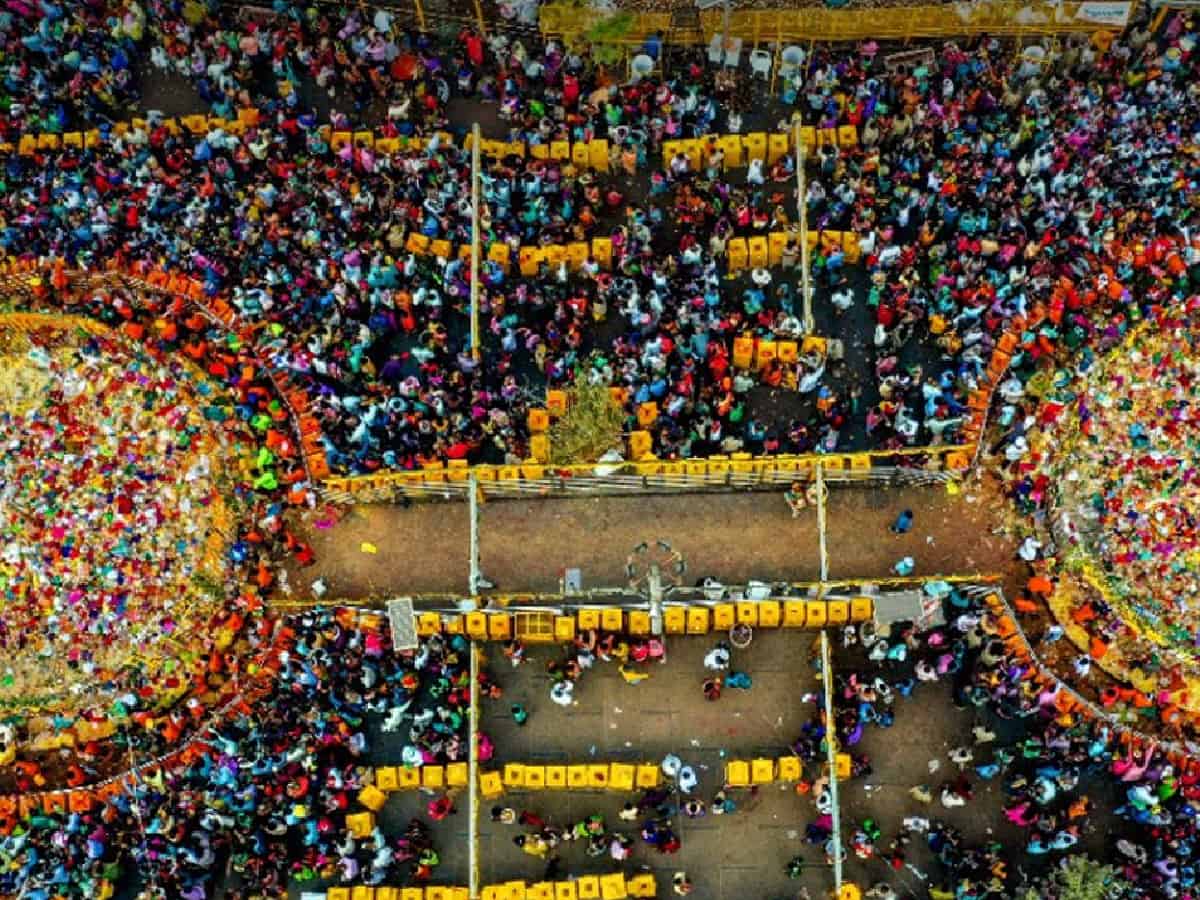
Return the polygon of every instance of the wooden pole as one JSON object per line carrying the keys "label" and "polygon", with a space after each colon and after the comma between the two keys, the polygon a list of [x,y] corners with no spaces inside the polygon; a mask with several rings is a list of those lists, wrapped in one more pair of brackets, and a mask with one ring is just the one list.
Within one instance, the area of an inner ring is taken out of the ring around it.
{"label": "wooden pole", "polygon": [[486,37],[486,31],[484,18],[482,9],[481,0],[474,0],[474,7],[476,15],[478,27],[481,37]]}
{"label": "wooden pole", "polygon": [[481,237],[480,230],[480,154],[481,136],[479,126],[475,123],[472,129],[472,176],[471,187],[472,209],[471,258],[471,298],[470,302],[471,324],[471,353],[474,361],[479,362],[481,357],[480,342],[479,313]]}
{"label": "wooden pole", "polygon": [[422,33],[427,30],[426,25],[425,12],[424,12],[422,0],[413,0],[419,29]]}

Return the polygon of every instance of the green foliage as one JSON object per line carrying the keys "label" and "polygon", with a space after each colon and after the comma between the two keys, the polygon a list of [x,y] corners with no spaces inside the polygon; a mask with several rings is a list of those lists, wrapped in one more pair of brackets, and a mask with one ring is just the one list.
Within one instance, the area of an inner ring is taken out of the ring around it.
{"label": "green foliage", "polygon": [[594,62],[606,65],[613,65],[621,61],[624,56],[622,42],[627,35],[635,21],[635,16],[629,12],[619,12],[599,20],[582,34],[582,43],[589,47],[591,56]]}
{"label": "green foliage", "polygon": [[555,465],[595,462],[607,451],[621,448],[624,417],[622,410],[612,401],[607,385],[591,385],[582,374],[576,385],[568,391],[568,410],[552,426],[549,434],[551,463]]}
{"label": "green foliage", "polygon": [[1126,895],[1124,884],[1113,867],[1099,863],[1083,854],[1066,858],[1038,887],[1027,888],[1017,896],[1017,900],[1118,900]]}

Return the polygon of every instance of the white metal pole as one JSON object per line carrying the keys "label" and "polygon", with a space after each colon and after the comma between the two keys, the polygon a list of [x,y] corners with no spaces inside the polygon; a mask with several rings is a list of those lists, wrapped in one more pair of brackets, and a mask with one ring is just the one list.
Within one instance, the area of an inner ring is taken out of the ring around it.
{"label": "white metal pole", "polygon": [[480,359],[479,306],[480,281],[479,276],[481,249],[480,218],[480,154],[481,136],[478,123],[474,123],[472,130],[472,175],[471,188],[472,208],[471,267],[470,328],[472,357],[477,363]]}
{"label": "white metal pole", "polygon": [[803,315],[803,326],[806,336],[815,332],[812,308],[812,299],[810,279],[810,255],[809,251],[806,195],[807,191],[805,166],[806,160],[805,148],[801,140],[802,121],[801,114],[797,113],[793,129],[793,142],[795,146],[798,198],[797,203],[800,228],[801,254],[801,280]]}
{"label": "white metal pole", "polygon": [[824,685],[824,701],[826,720],[826,736],[827,762],[829,769],[829,786],[831,801],[834,889],[836,897],[840,897],[843,883],[842,862],[842,845],[840,833],[840,810],[838,781],[836,767],[836,718],[833,703],[833,677],[828,629],[822,629],[821,635],[822,674]]}
{"label": "white metal pole", "polygon": [[829,579],[826,528],[826,493],[823,469],[823,463],[819,460],[815,467],[815,479],[817,499],[817,519],[819,550],[819,594],[824,595],[824,583]]}
{"label": "white metal pole", "polygon": [[469,891],[470,900],[478,900],[481,893],[478,851],[479,778],[478,767],[479,705],[479,645],[473,641],[470,646],[471,702],[469,710],[469,778],[468,821],[469,833],[468,837]]}
{"label": "white metal pole", "polygon": [[473,471],[469,476],[468,488],[469,492],[469,579],[468,590],[471,598],[475,598],[479,592],[480,572],[479,519],[478,486],[476,477]]}

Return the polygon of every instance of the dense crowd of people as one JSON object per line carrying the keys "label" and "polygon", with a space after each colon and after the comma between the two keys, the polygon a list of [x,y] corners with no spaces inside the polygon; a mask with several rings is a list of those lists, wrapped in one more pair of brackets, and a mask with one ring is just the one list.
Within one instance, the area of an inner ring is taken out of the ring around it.
{"label": "dense crowd of people", "polygon": [[[527,408],[541,403],[543,386],[585,377],[627,388],[627,412],[651,400],[659,407],[650,429],[659,455],[685,457],[720,451],[797,452],[843,448],[860,427],[873,447],[955,442],[999,338],[1022,322],[1020,363],[1088,343],[1126,314],[1122,278],[1137,243],[1188,243],[1194,209],[1187,198],[1195,84],[1188,76],[1193,37],[1178,17],[1159,38],[1138,30],[1106,49],[1074,38],[1058,58],[1016,57],[986,39],[970,52],[948,43],[929,64],[891,71],[875,48],[814,48],[793,98],[814,125],[854,125],[859,146],[819,148],[806,199],[811,226],[859,234],[870,283],[849,280],[843,250],[817,247],[813,273],[839,312],[866,307],[874,324],[869,373],[843,390],[817,353],[752,374],[731,365],[734,337],[795,338],[802,332],[794,280],[795,234],[782,266],[728,283],[725,247],[730,238],[795,228],[792,159],[727,171],[715,146],[698,169],[685,158],[661,160],[662,141],[742,127],[737,81],[696,62],[672,67],[673,77],[629,83],[561,47],[464,34],[449,47],[404,31],[387,11],[332,20],[287,8],[266,19],[152,3],[148,68],[187,75],[214,113],[230,117],[250,105],[260,117],[245,133],[173,134],[156,118],[85,153],[48,151],[7,160],[3,244],[9,253],[61,256],[87,265],[111,258],[163,260],[202,279],[211,294],[228,294],[270,362],[301,377],[314,400],[332,467],[347,473],[412,468],[433,459],[516,460],[528,456]],[[466,321],[470,268],[458,257],[417,256],[408,249],[411,235],[463,245],[470,236],[468,156],[457,139],[389,152],[349,145],[333,151],[323,121],[303,99],[322,89],[354,110],[331,115],[334,128],[378,122],[380,135],[431,137],[438,129],[463,130],[449,115],[452,99],[494,108],[511,138],[528,144],[608,139],[611,175],[577,169],[564,161],[509,156],[489,161],[484,179],[486,240],[511,246],[512,269],[484,261],[482,363],[472,358]],[[614,241],[611,270],[592,259],[529,279],[516,276],[517,248],[599,236]],[[776,422],[755,409],[754,386],[795,387],[813,401],[806,414]],[[630,187],[648,177],[647,195]]]}
{"label": "dense crowd of people", "polygon": [[[811,125],[854,127],[858,143],[817,150],[803,199],[794,197],[794,158],[729,168],[713,144],[698,167],[684,155],[662,159],[664,140],[788,124],[788,104],[754,112],[740,78],[681,54],[669,72],[635,82],[560,45],[464,32],[447,43],[411,32],[392,12],[353,7],[332,16],[286,4],[241,18],[217,2],[89,0],[75,4],[10,2],[0,14],[2,140],[96,126],[99,144],[6,154],[0,192],[0,245],[8,256],[58,258],[83,267],[152,262],[189,274],[235,309],[241,328],[223,331],[179,302],[110,286],[71,296],[73,308],[122,327],[158,353],[184,353],[226,393],[198,414],[254,436],[259,453],[234,480],[251,513],[230,540],[229,559],[254,585],[219,613],[244,650],[276,653],[280,675],[264,700],[213,720],[198,697],[238,676],[212,636],[194,673],[196,707],[157,718],[149,682],[132,680],[119,712],[146,727],[119,734],[120,749],[147,758],[195,738],[183,764],[153,772],[87,811],[39,813],[0,837],[0,894],[92,896],[133,868],[161,896],[210,897],[222,862],[260,894],[315,877],[370,884],[432,877],[439,855],[421,818],[401,836],[348,837],[344,819],[369,777],[367,717],[388,714],[409,728],[403,762],[412,766],[465,759],[464,720],[472,689],[462,637],[425,639],[416,653],[393,655],[386,633],[322,611],[280,621],[260,610],[279,553],[310,561],[312,551],[284,527],[283,504],[312,500],[261,360],[307,391],[332,469],[352,473],[410,469],[438,459],[517,461],[529,455],[526,415],[550,386],[582,379],[626,389],[626,411],[654,402],[653,448],[665,457],[839,450],[861,429],[873,448],[958,441],[997,349],[1008,358],[998,417],[1014,501],[1036,516],[1046,509],[1047,481],[1029,456],[1032,430],[1076,403],[1070,366],[1119,345],[1133,325],[1187,299],[1195,286],[1200,89],[1194,20],[1173,12],[1156,34],[1134,26],[1121,40],[1072,38],[1046,58],[990,40],[943,45],[919,65],[891,68],[875,46],[811,48],[786,93]],[[890,727],[896,703],[923,682],[952,678],[956,700],[1021,725],[1021,744],[1002,747],[986,728],[951,757],[961,771],[938,788],[914,786],[914,803],[950,807],[970,802],[976,778],[1004,784],[1007,819],[1027,832],[1024,850],[1036,857],[1073,848],[1088,810],[1079,785],[1113,776],[1126,796],[1116,814],[1137,826],[1115,843],[1124,876],[1147,896],[1188,897],[1193,884],[1194,778],[1152,749],[1122,749],[1116,729],[1065,714],[988,632],[988,613],[947,586],[948,627],[846,635],[864,648],[863,671],[842,675],[838,722],[812,721],[792,749],[815,762],[830,729],[851,749],[867,727]],[[857,234],[867,280],[856,279],[842,249],[817,244],[811,274],[840,322],[869,319],[868,369],[842,384],[819,352],[752,373],[733,365],[733,339],[801,337],[796,201],[804,202],[811,227]],[[492,118],[510,142],[608,141],[606,165],[585,169],[527,152],[487,160],[480,217],[486,243],[509,246],[511,269],[487,258],[481,270],[482,347],[469,346],[470,270],[456,249],[469,241],[472,214],[462,109]],[[902,867],[908,842],[927,842],[955,898],[999,896],[1014,879],[999,846],[975,847],[919,810],[886,844],[880,823],[858,822],[849,851]],[[651,794],[634,807],[628,834],[589,818],[569,833],[617,860],[640,838],[663,854],[677,848],[668,817],[704,811],[674,759],[676,794]],[[226,120],[255,109],[245,126],[181,132],[153,113],[128,128],[114,125],[140,111],[139,84],[158,73],[186,77],[207,109]],[[636,685],[662,646],[585,633],[552,668],[551,700],[570,706],[579,675],[600,657]],[[519,248],[598,239],[611,240],[613,258],[518,273]],[[728,241],[778,230],[791,234],[780,265],[731,276]],[[774,419],[756,401],[756,386],[792,389],[811,401],[803,414]],[[1126,561],[1175,580],[1147,518]],[[751,685],[716,649],[704,696]],[[829,851],[828,791],[816,782],[808,841]],[[527,820],[522,850],[543,857],[567,834]],[[327,126],[399,139],[396,151],[353,143],[334,149]],[[148,366],[121,378],[164,402],[174,389]],[[108,482],[81,484],[127,517],[140,495],[111,489],[112,472]],[[97,634],[127,609],[118,601],[87,610],[65,595]],[[1121,417],[1133,448],[1149,450],[1151,422]],[[91,745],[79,749],[79,781],[106,773]],[[16,788],[27,793],[46,781],[40,766],[26,761]],[[1068,370],[1051,403],[1033,406],[1056,366]],[[448,258],[411,250],[423,241],[449,241]],[[1122,627],[1112,608],[1091,603],[1095,619]],[[36,511],[57,544],[70,536]],[[429,815],[447,815],[450,800],[437,797]],[[13,484],[33,490],[29,466]]]}

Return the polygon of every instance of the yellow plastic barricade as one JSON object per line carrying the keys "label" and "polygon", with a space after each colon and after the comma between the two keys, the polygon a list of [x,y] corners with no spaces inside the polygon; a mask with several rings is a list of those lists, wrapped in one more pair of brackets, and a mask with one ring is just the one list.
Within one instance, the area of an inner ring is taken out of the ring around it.
{"label": "yellow plastic barricade", "polygon": [[[352,144],[353,136],[351,132],[339,131],[332,134],[330,140],[331,149],[335,152],[348,145]],[[184,122],[186,126],[188,117],[185,117]]]}
{"label": "yellow plastic barricade", "polygon": [[649,635],[651,630],[650,616],[647,611],[634,611],[628,612],[628,625],[627,630],[630,635],[637,636],[644,636]]}
{"label": "yellow plastic barricade", "polygon": [[479,781],[481,794],[486,799],[495,799],[503,794],[503,786],[501,774],[499,772],[491,771],[481,774]]}
{"label": "yellow plastic barricade", "polygon": [[636,767],[630,764],[612,763],[610,767],[609,778],[609,789],[617,791],[633,792],[635,787]]}
{"label": "yellow plastic barricade", "polygon": [[376,768],[375,777],[375,784],[381,791],[392,792],[398,790],[399,786],[398,773],[397,768],[393,766]]}
{"label": "yellow plastic barricade", "polygon": [[777,344],[773,341],[764,341],[759,342],[756,349],[756,369],[761,370],[766,367],[769,363],[777,358]]}
{"label": "yellow plastic barricade", "polygon": [[776,600],[757,601],[756,608],[756,625],[761,628],[779,628],[781,621],[781,603]]}
{"label": "yellow plastic barricade", "polygon": [[545,788],[546,780],[545,766],[527,765],[524,769],[524,788],[531,790],[541,790]]}
{"label": "yellow plastic barricade", "polygon": [[624,900],[628,896],[626,888],[625,878],[624,873],[618,873],[600,876],[601,900]]}
{"label": "yellow plastic barricade", "polygon": [[837,132],[837,141],[839,146],[844,149],[852,148],[858,146],[858,135],[855,126],[849,124],[838,127]]}
{"label": "yellow plastic barricade", "polygon": [[[203,134],[207,129],[207,120],[206,116],[199,114],[195,114],[181,117],[180,121],[183,127],[193,134]],[[348,138],[349,132],[338,132],[339,135],[345,134]],[[334,149],[338,148],[341,144],[334,144]]]}
{"label": "yellow plastic barricade", "polygon": [[685,151],[690,159],[691,171],[695,172],[700,171],[704,163],[704,142],[698,139],[694,139],[681,142]]}
{"label": "yellow plastic barricade", "polygon": [[645,430],[638,430],[630,433],[629,442],[630,457],[634,460],[640,460],[652,453],[653,445],[653,440],[649,432]]}
{"label": "yellow plastic barricade", "polygon": [[687,610],[687,634],[707,634],[710,630],[710,610],[705,607],[689,607]]}
{"label": "yellow plastic barricade", "polygon": [[358,802],[372,812],[379,812],[386,803],[387,798],[383,791],[373,785],[366,785],[360,791],[358,795]]}
{"label": "yellow plastic barricade", "polygon": [[574,616],[556,616],[554,623],[554,633],[555,641],[562,643],[573,641],[576,633],[575,620]]}
{"label": "yellow plastic barricade", "polygon": [[732,787],[747,787],[750,783],[750,767],[748,762],[740,760],[727,761],[725,779],[726,783]]}
{"label": "yellow plastic barricade", "polygon": [[101,135],[99,129],[93,129],[86,132],[84,136],[84,146],[89,149],[100,145]]}
{"label": "yellow plastic barricade", "polygon": [[687,630],[687,611],[685,607],[679,606],[666,606],[663,613],[664,619],[664,629],[667,634],[684,634]]}
{"label": "yellow plastic barricade", "polygon": [[570,159],[570,146],[569,142],[563,141],[553,141],[550,146],[550,159],[557,161],[564,161]]}
{"label": "yellow plastic barricade", "polygon": [[800,130],[800,140],[805,149],[806,157],[811,158],[815,152],[817,144],[817,136],[815,126],[802,126]]}
{"label": "yellow plastic barricade", "polygon": [[752,237],[748,240],[749,260],[749,264],[751,268],[767,268],[769,259],[769,252],[767,238],[760,236]]}
{"label": "yellow plastic barricade", "polygon": [[566,245],[566,258],[568,266],[572,271],[579,271],[586,262],[590,253],[590,248],[586,242],[574,242]]}
{"label": "yellow plastic barricade", "polygon": [[449,260],[452,255],[452,246],[449,241],[440,239],[431,241],[430,246],[430,251],[435,257],[445,260]]}
{"label": "yellow plastic barricade", "polygon": [[844,780],[850,778],[852,770],[851,758],[849,754],[839,753],[835,755],[835,767],[838,780]]}
{"label": "yellow plastic barricade", "polygon": [[588,166],[592,169],[598,172],[607,172],[609,168],[609,145],[607,140],[599,139],[594,139],[587,145],[588,155]]}
{"label": "yellow plastic barricade", "polygon": [[549,145],[545,144],[534,144],[529,147],[531,157],[536,160],[547,160],[549,157]]}
{"label": "yellow plastic barricade", "polygon": [[781,264],[783,256],[783,252],[787,244],[789,237],[787,232],[771,232],[768,236],[768,262],[770,266],[777,266]]}
{"label": "yellow plastic barricade", "polygon": [[635,781],[637,788],[642,789],[652,789],[657,787],[661,780],[661,771],[658,765],[652,764],[642,764],[637,766]]}
{"label": "yellow plastic barricade", "polygon": [[489,638],[492,640],[510,640],[512,636],[512,617],[507,614],[493,614],[488,617],[488,622]]}
{"label": "yellow plastic barricade", "polygon": [[873,602],[870,597],[862,596],[853,598],[850,600],[850,618],[851,622],[856,623],[867,621],[873,618]]}
{"label": "yellow plastic barricade", "polygon": [[546,409],[538,408],[533,408],[528,410],[527,421],[527,426],[531,432],[543,432],[548,430],[550,426],[550,419],[549,414]]}
{"label": "yellow plastic barricade", "polygon": [[754,355],[754,339],[749,336],[741,336],[734,339],[733,346],[733,364],[735,368],[747,369],[751,367]]}
{"label": "yellow plastic barricade", "polygon": [[518,763],[509,763],[504,766],[503,771],[503,783],[506,788],[518,788],[524,786],[525,766]]}
{"label": "yellow plastic barricade", "polygon": [[606,608],[602,610],[601,621],[601,627],[604,631],[615,632],[619,632],[623,630],[624,626],[624,614],[622,610],[617,608]]}
{"label": "yellow plastic barricade", "polygon": [[767,135],[764,133],[752,133],[744,136],[743,140],[746,151],[746,156],[748,161],[759,160],[765,160],[767,149]]}
{"label": "yellow plastic barricade", "polygon": [[566,248],[560,245],[548,245],[543,248],[543,252],[547,263],[553,269],[557,269],[562,262],[566,259]]}
{"label": "yellow plastic barricade", "polygon": [[397,768],[398,784],[401,789],[415,789],[421,786],[421,772],[420,767],[401,766]]}
{"label": "yellow plastic barricade", "polygon": [[610,238],[594,238],[592,241],[592,256],[601,268],[607,270],[611,269],[612,265],[612,242]]}
{"label": "yellow plastic barricade", "polygon": [[487,618],[486,613],[475,611],[466,613],[466,629],[468,637],[477,640],[485,640],[487,637]]}
{"label": "yellow plastic barricade", "polygon": [[584,764],[576,764],[567,766],[567,775],[568,787],[571,789],[586,789],[588,786],[588,766]]}
{"label": "yellow plastic barricade", "polygon": [[725,135],[718,139],[718,145],[724,152],[724,166],[726,170],[742,167],[745,163],[743,156],[743,147],[740,135]]}
{"label": "yellow plastic barricade", "polygon": [[642,873],[635,876],[627,881],[627,889],[630,897],[637,898],[654,898],[657,892],[657,888],[654,875],[650,873]]}
{"label": "yellow plastic barricade", "polygon": [[824,356],[827,352],[827,341],[824,337],[808,336],[803,339],[801,346],[801,352],[804,354],[816,353]]}
{"label": "yellow plastic barricade", "polygon": [[416,255],[426,255],[429,251],[431,241],[429,237],[423,234],[414,232],[409,234],[406,243],[406,250]]}
{"label": "yellow plastic barricade", "polygon": [[768,141],[767,162],[772,165],[781,158],[788,154],[790,141],[788,133],[774,133],[769,135]]}
{"label": "yellow plastic barricade", "polygon": [[552,765],[545,767],[545,785],[547,789],[565,789],[567,785],[567,767],[564,765]]}
{"label": "yellow plastic barricade", "polygon": [[401,900],[401,889],[396,887],[385,887],[375,887],[375,900]]}
{"label": "yellow plastic barricade", "polygon": [[842,249],[846,263],[852,265],[859,263],[862,256],[858,235],[853,232],[842,232]]}
{"label": "yellow plastic barricade", "polygon": [[572,163],[578,168],[586,170],[589,167],[590,155],[589,145],[581,143],[575,143],[572,148]]}
{"label": "yellow plastic barricade", "polygon": [[658,418],[658,408],[656,403],[652,402],[647,402],[639,405],[637,409],[637,419],[638,423],[642,428],[646,428],[650,427],[656,423]]}
{"label": "yellow plastic barricade", "polygon": [[391,155],[397,153],[400,148],[400,143],[398,139],[394,138],[386,138],[380,137],[375,142],[375,148],[377,152],[383,155]]}
{"label": "yellow plastic barricade", "polygon": [[600,623],[601,609],[592,607],[577,609],[578,626],[581,631],[596,630],[600,629]]}
{"label": "yellow plastic barricade", "polygon": [[440,789],[444,787],[445,783],[445,771],[443,766],[437,765],[421,766],[422,780],[422,787],[429,789]]}
{"label": "yellow plastic barricade", "polygon": [[363,130],[354,132],[354,142],[356,147],[374,147],[374,132],[367,130]]}
{"label": "yellow plastic barricade", "polygon": [[527,900],[554,900],[554,891],[553,884],[549,882],[540,882],[529,885],[525,895]]}
{"label": "yellow plastic barricade", "polygon": [[507,274],[509,270],[510,254],[510,248],[506,243],[498,242],[493,244],[489,247],[488,254],[489,261],[496,263]]}
{"label": "yellow plastic barricade", "polygon": [[797,756],[783,756],[778,761],[778,780],[782,781],[793,782],[799,781],[802,777],[803,767],[802,760]]}
{"label": "yellow plastic barricade", "polygon": [[827,623],[832,626],[835,625],[839,626],[848,624],[850,616],[850,606],[849,601],[841,600],[830,600],[827,605]]}
{"label": "yellow plastic barricade", "polygon": [[578,900],[576,887],[576,883],[571,881],[560,881],[555,883],[555,900]]}
{"label": "yellow plastic barricade", "polygon": [[737,272],[747,268],[749,257],[746,238],[731,238],[726,244],[726,248],[728,268],[730,272]]}
{"label": "yellow plastic barricade", "polygon": [[526,155],[526,147],[525,142],[517,141],[515,142],[510,142],[507,146],[506,155],[519,157],[523,160]]}
{"label": "yellow plastic barricade", "polygon": [[713,609],[713,630],[720,631],[726,631],[734,626],[736,619],[736,606],[732,603],[719,603]]}
{"label": "yellow plastic barricade", "polygon": [[546,409],[550,416],[556,417],[564,415],[567,410],[568,396],[565,391],[557,389],[552,389],[547,391],[546,398]]}
{"label": "yellow plastic barricade", "polygon": [[783,626],[786,628],[801,628],[805,627],[807,615],[806,606],[806,602],[802,600],[785,600],[783,606]]}
{"label": "yellow plastic barricade", "polygon": [[35,154],[37,150],[37,137],[31,134],[21,135],[18,145],[18,153],[23,156],[31,156]]}
{"label": "yellow plastic barricade", "polygon": [[827,616],[827,604],[823,601],[810,600],[806,602],[806,627],[811,628],[818,628],[822,627],[826,624]]}
{"label": "yellow plastic barricade", "polygon": [[[486,885],[482,887],[481,896],[481,900],[506,900],[506,891],[502,885]],[[413,900],[422,900],[422,897],[419,896]]]}
{"label": "yellow plastic barricade", "polygon": [[371,886],[356,886],[351,889],[350,900],[375,900],[376,896],[375,888]]}
{"label": "yellow plastic barricade", "polygon": [[538,463],[548,463],[550,456],[550,444],[548,436],[544,433],[531,434],[529,447],[531,459]]}
{"label": "yellow plastic barricade", "polygon": [[529,278],[535,277],[538,273],[542,257],[542,253],[538,248],[530,246],[524,246],[520,248],[519,257],[519,268],[522,276]]}
{"label": "yellow plastic barricade", "polygon": [[751,782],[756,785],[769,783],[775,780],[775,760],[767,758],[758,758],[751,761]]}
{"label": "yellow plastic barricade", "polygon": [[445,779],[447,787],[464,787],[468,784],[469,778],[469,773],[468,764],[464,762],[454,763],[445,765]]}
{"label": "yellow plastic barricade", "polygon": [[778,358],[782,364],[793,364],[797,362],[799,353],[797,342],[793,341],[780,341],[777,345]]}
{"label": "yellow plastic barricade", "polygon": [[820,147],[829,146],[837,147],[838,143],[837,138],[837,130],[834,128],[820,128],[818,131],[818,144]]}
{"label": "yellow plastic barricade", "polygon": [[518,880],[505,882],[506,894],[507,900],[527,900],[527,894],[525,882]]}
{"label": "yellow plastic barricade", "polygon": [[759,604],[755,601],[742,600],[736,602],[736,620],[738,624],[757,626],[759,621]]}
{"label": "yellow plastic barricade", "polygon": [[326,893],[326,900],[350,900],[350,892],[348,887],[330,887]]}
{"label": "yellow plastic barricade", "polygon": [[669,169],[671,162],[680,151],[680,142],[677,140],[667,140],[662,143],[663,150],[662,163],[664,169]]}
{"label": "yellow plastic barricade", "polygon": [[852,471],[861,472],[869,472],[872,467],[872,463],[870,455],[866,453],[855,453],[845,457],[848,465],[845,467]]}
{"label": "yellow plastic barricade", "polygon": [[62,146],[65,148],[79,149],[83,147],[83,134],[79,132],[70,132],[62,135]]}
{"label": "yellow plastic barricade", "polygon": [[962,471],[969,467],[970,461],[969,457],[966,453],[958,452],[947,453],[945,465],[946,469],[952,471]]}
{"label": "yellow plastic barricade", "polygon": [[420,637],[427,637],[441,632],[441,618],[439,613],[433,612],[425,612],[418,615],[417,626],[417,632]]}
{"label": "yellow plastic barricade", "polygon": [[598,876],[582,876],[576,880],[579,900],[599,900],[601,895],[600,880]]}
{"label": "yellow plastic barricade", "polygon": [[346,824],[348,829],[355,838],[360,839],[364,839],[370,836],[374,830],[375,822],[373,813],[369,812],[363,812],[361,813],[351,814],[346,817]]}

